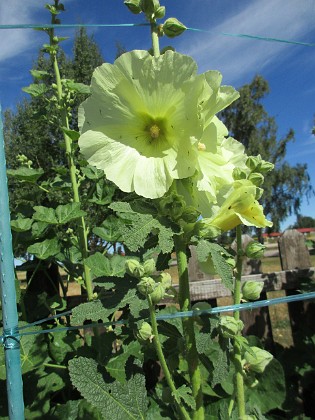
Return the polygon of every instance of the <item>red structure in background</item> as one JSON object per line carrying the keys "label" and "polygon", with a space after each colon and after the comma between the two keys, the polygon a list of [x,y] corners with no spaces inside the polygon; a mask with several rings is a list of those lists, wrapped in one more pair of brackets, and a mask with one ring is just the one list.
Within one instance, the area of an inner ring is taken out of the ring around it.
{"label": "red structure in background", "polygon": [[[281,236],[283,234],[280,232],[273,232],[269,233],[263,233],[263,237],[266,238],[272,238]],[[300,233],[307,234],[313,232],[315,232],[315,228],[297,228],[296,230],[300,232]]]}

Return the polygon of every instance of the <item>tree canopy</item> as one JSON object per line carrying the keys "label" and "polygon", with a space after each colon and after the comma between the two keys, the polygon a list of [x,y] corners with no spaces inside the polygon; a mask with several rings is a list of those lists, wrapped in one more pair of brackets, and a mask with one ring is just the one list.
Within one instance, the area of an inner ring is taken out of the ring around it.
{"label": "tree canopy", "polygon": [[284,138],[278,138],[276,119],[268,114],[261,102],[269,92],[268,82],[261,76],[257,74],[252,81],[239,89],[240,98],[222,112],[223,119],[229,130],[231,135],[245,146],[248,155],[255,155],[260,154],[263,159],[269,161],[275,165],[274,170],[267,175],[263,186],[264,190],[262,201],[265,213],[272,219],[274,232],[279,230],[281,221],[293,213],[298,214],[300,209],[302,198],[313,192],[306,164],[291,165],[285,160],[288,143],[294,141],[294,132],[291,128]]}

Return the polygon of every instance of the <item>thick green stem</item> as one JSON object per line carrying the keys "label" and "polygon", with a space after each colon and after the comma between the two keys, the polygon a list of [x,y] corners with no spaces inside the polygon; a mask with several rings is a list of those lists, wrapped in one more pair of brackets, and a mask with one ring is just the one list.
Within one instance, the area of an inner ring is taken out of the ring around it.
{"label": "thick green stem", "polygon": [[152,44],[154,57],[157,58],[160,56],[159,39],[158,31],[157,26],[155,22],[151,22],[151,30]]}
{"label": "thick green stem", "polygon": [[[84,274],[84,279],[88,300],[93,300],[93,291],[91,274],[89,267],[85,264],[85,260],[88,256],[87,233],[84,217],[80,217],[78,225],[78,235],[80,250],[82,254]],[[80,204],[80,199],[79,190],[76,172],[76,166],[74,160],[72,146],[72,139],[64,133],[64,139],[66,152],[73,194],[73,201]],[[57,95],[59,103],[61,107],[61,127],[69,128],[69,123],[67,114],[67,110],[62,103],[62,86],[59,68],[56,55],[56,52],[51,54],[52,57],[56,83],[57,87]],[[51,44],[52,40],[52,33],[51,38]]]}
{"label": "thick green stem", "polygon": [[[155,307],[152,301],[150,296],[147,296],[148,302],[149,303],[150,317],[151,324],[153,336],[154,336],[153,341],[156,352],[167,383],[173,395],[176,393],[176,388],[166,362],[163,352],[161,344],[159,338],[156,318]],[[190,420],[190,417],[186,410],[184,406],[180,404],[175,401],[178,411],[182,419]]]}
{"label": "thick green stem", "polygon": [[[192,389],[192,393],[196,403],[196,409],[192,418],[195,420],[199,420],[204,419],[204,412],[201,375],[199,367],[199,359],[196,344],[194,328],[194,322],[193,318],[182,318],[183,331],[185,339],[186,349],[185,357],[187,361],[188,365],[190,380]],[[183,236],[174,236],[175,249],[177,261],[179,280],[179,302],[181,311],[187,311],[191,309],[189,280],[188,271],[188,264],[186,250],[186,243]]]}
{"label": "thick green stem", "polygon": [[[238,410],[238,414],[239,418],[243,418],[246,414],[244,385],[243,372],[241,354],[241,350],[239,342],[236,339],[234,342],[234,362],[236,373],[235,372],[236,395],[237,404]],[[234,304],[239,306],[241,299],[241,287],[242,265],[242,238],[241,225],[236,228],[237,255],[236,266],[236,272],[234,290]],[[240,312],[235,310],[234,315],[235,320],[240,320]]]}

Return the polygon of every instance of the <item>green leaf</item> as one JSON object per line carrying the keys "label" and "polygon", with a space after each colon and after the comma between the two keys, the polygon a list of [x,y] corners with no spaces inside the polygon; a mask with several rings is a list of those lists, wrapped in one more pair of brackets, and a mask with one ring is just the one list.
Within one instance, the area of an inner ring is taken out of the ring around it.
{"label": "green leaf", "polygon": [[80,210],[80,203],[75,202],[64,205],[60,205],[56,208],[55,212],[57,217],[57,222],[60,224],[64,224],[76,219],[77,219],[86,215],[86,211]]}
{"label": "green leaf", "polygon": [[120,228],[120,230],[122,237],[122,242],[132,251],[138,251],[145,243],[148,238],[154,231],[158,236],[158,243],[163,253],[171,252],[173,248],[173,233],[171,229],[163,225],[150,214],[142,214],[134,211],[129,203],[123,202],[118,202],[116,203],[112,203],[109,207],[115,211],[125,222]]}
{"label": "green leaf", "polygon": [[113,309],[106,309],[103,304],[100,300],[94,300],[96,301],[87,302],[79,305],[72,309],[71,325],[80,325],[87,320],[91,320],[93,322],[98,322],[100,319],[103,323],[108,321],[108,316],[113,313]]}
{"label": "green leaf", "polygon": [[102,420],[101,415],[97,409],[91,406],[92,405],[85,400],[82,399],[78,400],[70,400],[63,404],[59,404],[53,408],[52,413],[52,417],[57,419],[78,420],[87,420],[85,419],[94,420]]}
{"label": "green leaf", "polygon": [[47,223],[48,224],[57,224],[58,222],[55,213],[55,209],[42,206],[34,206],[35,213],[33,215],[33,219],[38,221]]}
{"label": "green leaf", "polygon": [[90,94],[90,87],[82,83],[78,83],[71,80],[66,80],[66,82],[65,83],[68,88],[69,89],[79,94]]}
{"label": "green leaf", "polygon": [[48,91],[48,87],[43,83],[39,83],[41,84],[32,84],[27,87],[22,88],[23,91],[29,94],[33,97],[37,97],[41,96]]}
{"label": "green leaf", "polygon": [[280,363],[274,358],[267,366],[262,374],[257,374],[256,377],[258,380],[258,385],[253,388],[249,388],[246,392],[249,406],[253,408],[258,407],[263,414],[277,408],[281,408],[286,396],[286,390],[284,372]]}
{"label": "green leaf", "polygon": [[135,374],[126,384],[121,384],[117,381],[110,383],[106,383],[100,371],[100,368],[94,360],[82,357],[75,359],[69,361],[69,372],[72,384],[77,388],[84,398],[88,401],[102,413],[105,419],[127,419],[134,420],[145,419],[147,408],[147,401],[145,383],[145,377],[140,374]]}
{"label": "green leaf", "polygon": [[184,385],[183,385],[176,389],[176,392],[173,392],[172,394],[177,402],[178,404],[182,404],[182,401],[186,403],[189,407],[195,410],[196,406],[196,403],[191,390],[188,386]]}
{"label": "green leaf", "polygon": [[44,170],[40,168],[41,169],[36,169],[25,167],[21,167],[17,169],[8,169],[7,172],[8,175],[13,177],[20,181],[31,182],[29,183],[34,183],[44,174]]}
{"label": "green leaf", "polygon": [[39,242],[31,245],[27,248],[27,252],[36,256],[37,258],[42,259],[46,259],[50,257],[54,256],[60,252],[60,245],[56,237],[52,239],[47,239],[42,242]]}
{"label": "green leaf", "polygon": [[225,287],[232,291],[234,287],[233,282],[232,268],[226,261],[223,255],[227,256],[231,256],[224,248],[217,244],[209,242],[204,240],[200,240],[198,244],[196,249],[196,253],[197,257],[200,262],[204,262],[211,256],[215,269],[217,273],[220,277]]}
{"label": "green leaf", "polygon": [[88,257],[85,261],[86,265],[90,268],[95,277],[124,277],[125,272],[126,272],[125,268],[125,264],[126,258],[122,256],[118,255],[109,258],[98,252]]}
{"label": "green leaf", "polygon": [[33,222],[33,220],[29,218],[17,218],[19,219],[11,220],[11,229],[16,232],[24,232],[30,230]]}
{"label": "green leaf", "polygon": [[120,231],[120,227],[122,223],[122,221],[113,215],[109,215],[103,222],[100,227],[96,227],[93,229],[93,233],[100,237],[102,239],[108,242],[116,242],[120,240],[121,236]]}
{"label": "green leaf", "polygon": [[49,74],[47,71],[39,70],[31,69],[33,70],[30,70],[31,75],[35,78],[41,80],[50,75]]}
{"label": "green leaf", "polygon": [[78,141],[79,137],[80,137],[80,133],[77,131],[69,129],[65,127],[62,127],[62,131],[73,141]]}
{"label": "green leaf", "polygon": [[128,345],[122,345],[122,352],[118,355],[116,357],[112,357],[106,364],[106,369],[110,375],[121,383],[126,383],[126,363],[131,355],[142,361],[143,359],[143,354],[141,351],[141,344],[137,341],[133,341]]}

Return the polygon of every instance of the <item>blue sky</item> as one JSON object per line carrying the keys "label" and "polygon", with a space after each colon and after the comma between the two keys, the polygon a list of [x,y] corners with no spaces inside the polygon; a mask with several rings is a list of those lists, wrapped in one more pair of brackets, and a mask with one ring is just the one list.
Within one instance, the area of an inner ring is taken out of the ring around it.
{"label": "blue sky", "polygon": [[[275,116],[278,126],[279,137],[285,136],[289,129],[294,128],[296,141],[288,147],[287,160],[290,164],[307,163],[312,184],[315,188],[315,137],[311,135],[315,111],[314,103],[315,89],[315,47],[310,47],[225,36],[223,33],[239,33],[311,43],[315,43],[315,0],[243,0],[236,2],[232,0],[165,0],[160,3],[166,6],[166,17],[175,16],[188,27],[201,29],[206,32],[187,31],[180,37],[174,40],[161,39],[161,47],[172,44],[179,52],[191,55],[198,64],[200,72],[210,69],[216,69],[222,72],[224,84],[230,84],[237,87],[250,82],[255,74],[261,74],[269,81],[271,91],[264,104],[269,114]],[[21,88],[31,83],[30,70],[40,47],[47,40],[44,34],[30,29],[0,30],[0,101],[3,109],[13,106],[24,97]],[[144,19],[143,15],[132,15],[123,4],[123,0],[64,0],[66,12],[61,15],[62,23],[110,24],[129,23],[142,23]],[[93,28],[88,31],[94,34],[97,42],[101,48],[104,59],[108,62],[113,62],[116,52],[116,43],[120,43],[128,50],[150,48],[150,36],[148,27]],[[12,0],[0,3],[0,24],[38,24],[50,22],[50,16],[43,6],[49,1],[35,0]],[[303,199],[301,214],[315,218],[315,197],[308,201]],[[57,33],[71,38],[64,43],[64,48],[70,54],[75,29],[61,29]],[[296,219],[293,215],[282,224],[283,229]]]}

